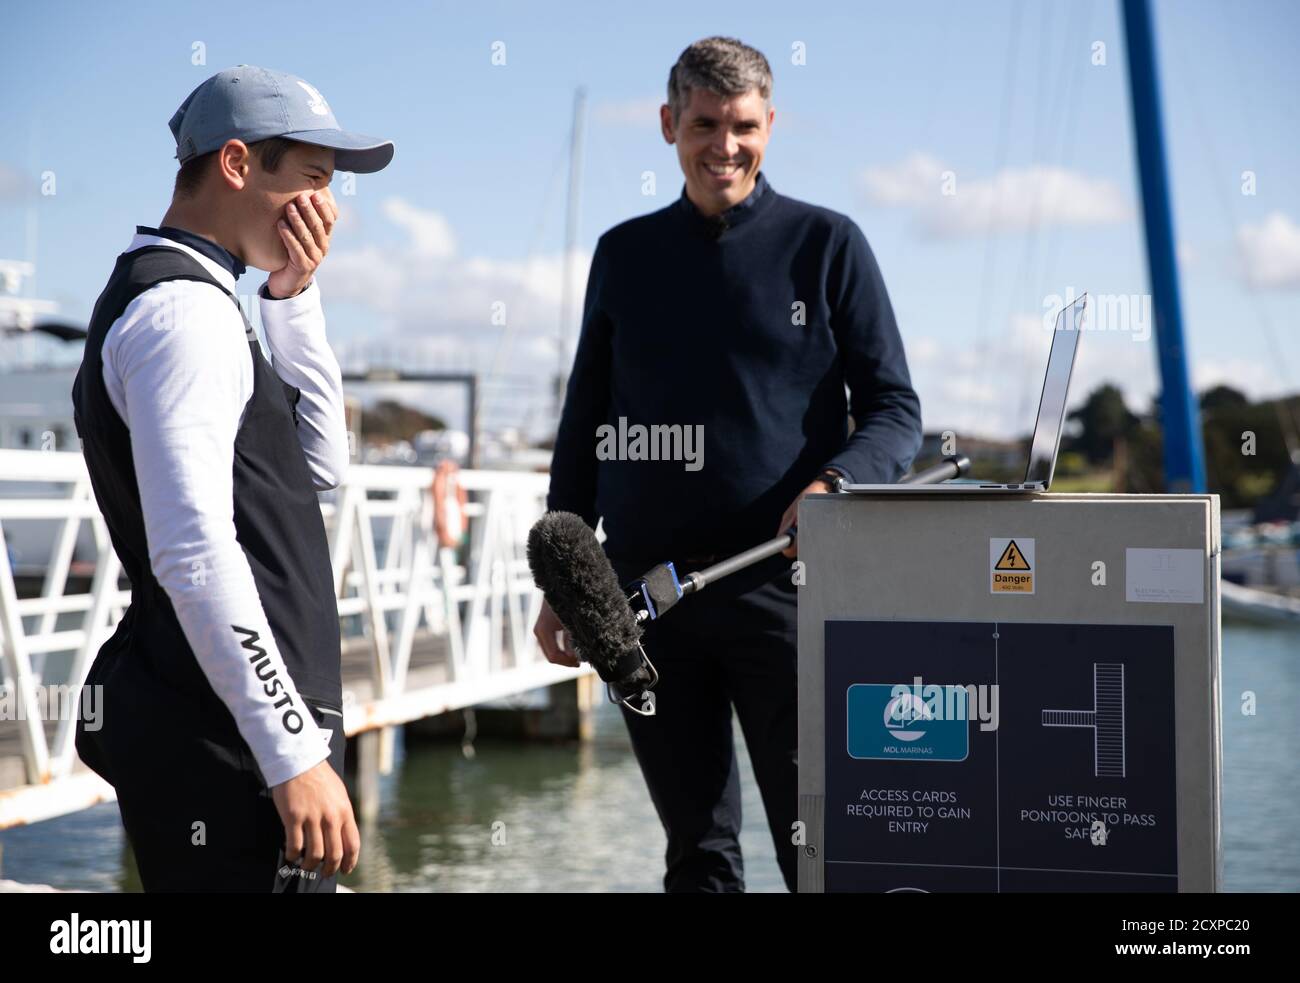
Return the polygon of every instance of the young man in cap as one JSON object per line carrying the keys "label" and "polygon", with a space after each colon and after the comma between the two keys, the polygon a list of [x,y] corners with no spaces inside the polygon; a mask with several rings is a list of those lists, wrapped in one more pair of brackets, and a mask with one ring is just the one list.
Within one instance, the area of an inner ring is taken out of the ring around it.
{"label": "young man in cap", "polygon": [[[713,37],[688,46],[670,72],[667,104],[660,108],[662,135],[674,147],[686,181],[679,201],[616,227],[602,235],[592,260],[581,332],[555,446],[548,506],[604,522],[607,554],[624,581],[667,559],[689,573],[789,530],[803,495],[830,491],[841,476],[860,482],[893,482],[906,472],[921,443],[920,411],[884,282],[862,231],[844,215],[777,194],[760,171],[773,122],[770,68],[762,53],[733,39]],[[795,890],[797,769],[796,595],[788,560],[778,556],[732,575],[646,627],[644,646],[660,674],[652,717],[623,708],[631,741],[667,836],[665,888],[670,891],[740,892],[745,886],[739,839],[741,803],[732,725],[733,706],[744,734],[785,884]],[[632,425],[702,427],[705,467],[686,467],[682,461],[597,459],[598,429],[625,419]],[[534,630],[550,662],[578,664],[557,642],[558,620],[546,605]]]}
{"label": "young man in cap", "polygon": [[[315,272],[326,255],[338,212],[328,186],[335,170],[373,173],[391,161],[393,144],[343,131],[319,91],[295,76],[243,64],[211,77],[192,92],[170,121],[180,167],[171,205],[157,228],[139,227],[96,303],[73,393],[75,420],[97,502],[132,586],[131,604],[91,666],[86,685],[103,686],[104,717],[97,732],[78,725],[76,746],[85,762],[115,787],[122,818],[146,891],[332,892],[337,871],[352,871],[361,844],[342,776],[344,750],[338,617],[329,552],[316,492],[339,485],[349,460],[339,366],[327,342]],[[257,294],[271,359],[267,359],[236,298],[236,282],[248,264],[270,272]]]}

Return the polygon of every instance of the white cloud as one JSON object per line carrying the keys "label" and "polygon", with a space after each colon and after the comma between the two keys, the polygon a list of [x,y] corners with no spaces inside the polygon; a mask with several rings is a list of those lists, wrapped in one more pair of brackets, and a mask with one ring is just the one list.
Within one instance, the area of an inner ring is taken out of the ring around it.
{"label": "white cloud", "polygon": [[863,182],[869,198],[878,205],[912,208],[924,232],[939,237],[955,237],[1027,230],[1037,225],[1092,225],[1119,222],[1131,217],[1131,208],[1114,183],[1061,168],[1041,165],[1003,169],[991,178],[967,177],[919,151],[892,166],[868,168],[863,174]]}
{"label": "white cloud", "polygon": [[1237,230],[1237,241],[1247,282],[1256,287],[1300,287],[1300,227],[1282,212],[1272,212],[1257,225],[1244,224]]}
{"label": "white cloud", "polygon": [[[981,347],[940,342],[931,337],[909,337],[904,328],[904,340],[913,383],[921,398],[924,427],[928,433],[951,429],[961,436],[1006,439],[1027,436],[1033,428],[1052,335],[1040,313],[1015,315]],[[1081,335],[1070,387],[1069,410],[1077,409],[1096,388],[1108,382],[1120,388],[1130,411],[1146,413],[1160,389],[1154,333],[1146,337],[1132,331],[1100,328],[1094,320]],[[1288,389],[1268,358],[1214,356],[1196,360],[1192,366],[1193,389],[1199,393],[1218,384],[1230,385],[1254,400],[1275,397]]]}
{"label": "white cloud", "polygon": [[1038,316],[1021,315],[1011,319],[995,336],[985,339],[981,345],[937,340],[931,337],[909,337],[904,326],[904,341],[912,380],[922,402],[923,425],[928,432],[954,431],[959,437],[1008,438],[1022,436],[1032,424],[1033,407],[1024,408],[1034,384],[1024,371],[1037,357],[1036,349],[1047,335]]}
{"label": "white cloud", "polygon": [[1198,393],[1218,385],[1225,385],[1245,393],[1255,400],[1283,395],[1288,391],[1272,363],[1262,360],[1243,358],[1218,358],[1196,360],[1192,368],[1193,387]]}
{"label": "white cloud", "polygon": [[[485,385],[486,426],[535,426],[543,421],[551,400],[549,388],[557,366],[559,308],[564,265],[560,252],[513,260],[458,255],[454,232],[442,214],[394,198],[383,207],[384,216],[405,231],[404,242],[334,251],[322,270],[322,286],[329,303],[347,301],[373,315],[365,331],[340,342],[332,333],[339,359],[351,368],[368,355],[377,363],[428,370],[496,372],[496,382]],[[1027,434],[1032,426],[1052,333],[1042,311],[1018,314],[990,332],[980,346],[909,333],[906,312],[900,311],[907,354],[927,430],[953,429],[960,435],[1010,438]],[[1102,331],[1095,322],[1082,337],[1071,388],[1071,409],[1105,381],[1120,387],[1131,409],[1144,412],[1158,388],[1153,332],[1126,331],[1114,324]],[[1266,359],[1208,358],[1194,364],[1193,378],[1198,391],[1223,381],[1255,397],[1280,391],[1282,385]],[[462,393],[446,389],[418,393],[410,388],[393,390],[402,400],[444,415],[454,425],[463,425]],[[575,255],[572,287],[575,306],[580,306],[591,256]],[[492,322],[493,304],[505,303],[510,331]],[[362,395],[371,399],[378,390],[367,386]],[[568,342],[577,342],[575,323]]]}
{"label": "white cloud", "polygon": [[941,196],[943,165],[933,157],[920,152],[915,152],[894,166],[869,168],[861,175],[869,197],[877,204],[893,206],[900,205],[926,205]]}
{"label": "white cloud", "polygon": [[[344,302],[357,305],[373,316],[365,329],[334,343],[340,360],[349,369],[369,362],[407,369],[478,372],[484,382],[485,426],[539,422],[558,363],[558,327],[565,258],[559,252],[515,260],[459,255],[455,232],[442,213],[418,207],[403,198],[390,198],[381,205],[383,216],[406,233],[400,243],[333,250],[321,273],[322,289],[329,303]],[[446,415],[455,426],[464,426],[458,393],[433,390],[423,394],[407,387],[403,401]],[[586,252],[574,256],[572,288],[575,308],[569,339],[571,355],[590,257]],[[366,386],[364,397],[373,398],[374,386]],[[507,324],[493,323],[503,313]]]}
{"label": "white cloud", "polygon": [[456,242],[449,224],[443,216],[436,212],[420,209],[399,197],[390,197],[382,203],[381,208],[386,217],[406,230],[410,236],[412,249],[423,259],[448,259],[456,253]]}
{"label": "white cloud", "polygon": [[[904,338],[913,382],[921,398],[923,422],[927,431],[953,430],[960,436],[1007,439],[1027,436],[1033,428],[1053,333],[1040,312],[1016,314],[981,345],[941,343],[929,338]],[[1131,409],[1145,410],[1155,389],[1155,355],[1150,343],[1137,343],[1130,332],[1088,330],[1082,335],[1071,382],[1069,408],[1074,410],[1097,386],[1110,381],[1123,391]]]}

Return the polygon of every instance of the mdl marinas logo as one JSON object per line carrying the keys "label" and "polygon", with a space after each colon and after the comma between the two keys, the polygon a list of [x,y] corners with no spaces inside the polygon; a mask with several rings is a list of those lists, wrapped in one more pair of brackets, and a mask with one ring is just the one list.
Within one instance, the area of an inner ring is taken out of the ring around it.
{"label": "mdl marinas logo", "polygon": [[919,692],[905,685],[875,684],[852,684],[847,691],[847,748],[849,756],[855,759],[957,761],[965,760],[969,752],[967,688],[959,686],[928,686]]}

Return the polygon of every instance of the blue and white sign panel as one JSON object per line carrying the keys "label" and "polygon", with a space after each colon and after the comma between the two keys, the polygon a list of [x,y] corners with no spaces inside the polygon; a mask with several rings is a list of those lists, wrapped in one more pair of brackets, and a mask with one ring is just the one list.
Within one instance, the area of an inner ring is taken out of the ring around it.
{"label": "blue and white sign panel", "polygon": [[825,889],[831,891],[1174,891],[1178,890],[1174,720],[1174,643],[1170,626],[1007,623],[828,621],[825,626]]}

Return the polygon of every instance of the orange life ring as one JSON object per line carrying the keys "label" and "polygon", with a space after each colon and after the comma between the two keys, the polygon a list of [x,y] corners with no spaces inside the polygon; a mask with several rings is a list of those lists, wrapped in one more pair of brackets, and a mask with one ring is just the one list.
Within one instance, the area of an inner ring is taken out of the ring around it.
{"label": "orange life ring", "polygon": [[434,528],[440,547],[455,547],[460,544],[468,526],[464,508],[469,498],[457,477],[459,467],[454,460],[444,459],[435,469],[431,492],[434,509]]}

